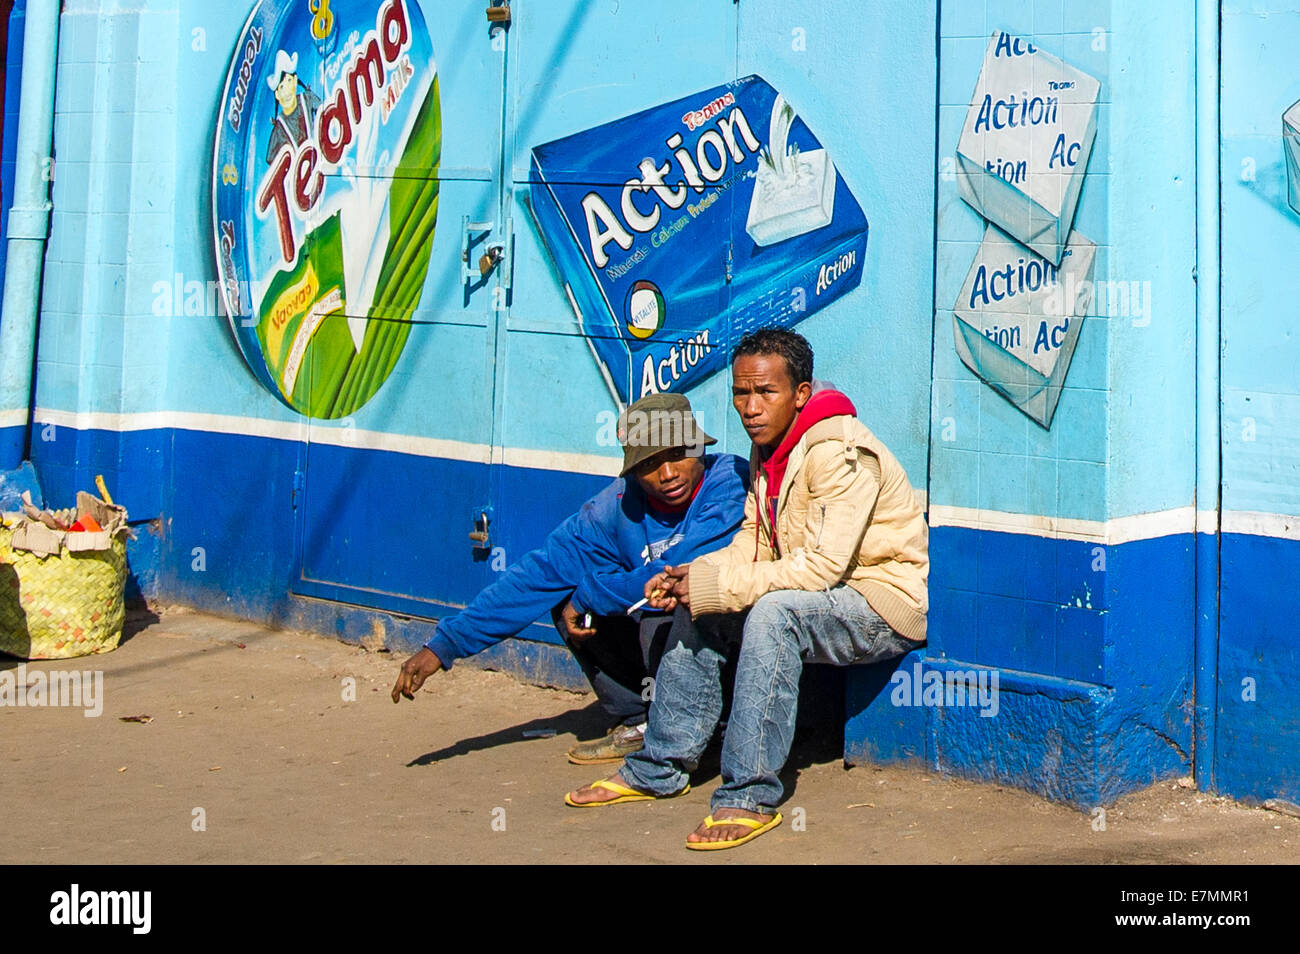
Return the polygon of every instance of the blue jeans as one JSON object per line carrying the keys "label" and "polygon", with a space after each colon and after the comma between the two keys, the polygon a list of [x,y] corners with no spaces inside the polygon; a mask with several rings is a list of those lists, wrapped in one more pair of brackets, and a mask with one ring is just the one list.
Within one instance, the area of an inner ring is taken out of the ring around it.
{"label": "blue jeans", "polygon": [[560,618],[564,604],[560,604],[551,612],[557,631],[576,659],[594,690],[601,707],[614,725],[635,726],[647,721],[649,702],[645,697],[646,678],[654,675],[666,640],[670,617],[659,613],[644,613],[639,621],[627,616],[596,617],[594,624],[595,635],[580,643],[570,640]]}
{"label": "blue jeans", "polygon": [[725,733],[721,761],[723,783],[712,796],[711,809],[738,808],[767,813],[781,801],[784,790],[778,776],[787,759],[794,732],[800,677],[804,662],[840,665],[876,662],[896,657],[920,645],[894,632],[856,590],[842,584],[827,591],[775,591],[760,598],[748,612],[691,618],[687,610],[678,609],[656,677],[643,750],[628,756],[620,775],[631,787],[663,796],[682,790],[717,726],[722,707],[721,671],[730,655],[739,652],[730,718]]}

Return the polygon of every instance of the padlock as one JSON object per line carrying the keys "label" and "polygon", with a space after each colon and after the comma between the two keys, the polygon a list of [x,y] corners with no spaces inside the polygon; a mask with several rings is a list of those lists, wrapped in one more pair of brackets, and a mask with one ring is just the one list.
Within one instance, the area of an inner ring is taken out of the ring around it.
{"label": "padlock", "polygon": [[491,548],[490,539],[490,518],[484,510],[473,522],[474,530],[469,533],[473,548],[477,550],[487,550]]}
{"label": "padlock", "polygon": [[492,246],[479,258],[478,265],[481,276],[485,278],[501,260],[503,256],[503,246]]}

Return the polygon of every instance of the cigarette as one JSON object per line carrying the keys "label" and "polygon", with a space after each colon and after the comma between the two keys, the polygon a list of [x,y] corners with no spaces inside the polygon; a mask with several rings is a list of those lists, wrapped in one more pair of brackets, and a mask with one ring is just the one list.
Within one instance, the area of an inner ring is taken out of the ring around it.
{"label": "cigarette", "polygon": [[650,598],[660,598],[663,594],[663,590],[656,588],[652,592],[650,597],[646,597],[640,600],[628,608],[626,612],[629,614],[636,611],[646,605]]}

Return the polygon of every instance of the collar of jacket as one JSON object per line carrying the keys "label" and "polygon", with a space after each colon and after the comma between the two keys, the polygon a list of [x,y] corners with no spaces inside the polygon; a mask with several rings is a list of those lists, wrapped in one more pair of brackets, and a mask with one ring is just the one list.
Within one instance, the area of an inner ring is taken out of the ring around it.
{"label": "collar of jacket", "polygon": [[[802,467],[811,446],[830,440],[843,441],[846,457],[855,457],[859,448],[874,456],[873,448],[858,439],[856,416],[838,415],[823,420],[809,428],[790,452],[784,479],[778,494],[776,513],[780,513],[784,507],[794,477]],[[751,450],[750,463],[752,493],[756,495],[757,523],[756,532],[766,533],[769,548],[775,548],[775,527],[768,523],[766,477],[758,447],[754,446]],[[758,542],[756,538],[756,559]]]}

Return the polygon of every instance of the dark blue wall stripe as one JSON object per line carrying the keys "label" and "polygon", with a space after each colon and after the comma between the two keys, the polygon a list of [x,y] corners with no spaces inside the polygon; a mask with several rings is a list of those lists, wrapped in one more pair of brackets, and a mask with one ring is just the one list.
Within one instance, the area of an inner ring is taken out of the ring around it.
{"label": "dark blue wall stripe", "polygon": [[[857,667],[849,674],[846,758],[913,762],[976,778],[995,779],[1088,808],[1161,778],[1187,773],[1190,762],[1193,623],[1191,533],[1109,546],[938,526],[932,529],[930,642],[919,658],[944,671],[980,666],[998,668],[1001,693],[997,717],[982,717],[977,710],[899,708],[889,703],[889,672]],[[302,505],[311,521],[301,539],[317,572],[338,578],[309,586],[298,578],[295,556],[295,476],[304,452],[296,442],[183,430],[115,432],[57,428],[36,438],[33,454],[48,502],[58,506],[104,472],[116,497],[130,509],[137,536],[129,545],[133,591],[272,625],[299,625],[359,642],[380,620],[392,648],[405,652],[424,643],[447,603],[463,602],[492,579],[490,554],[476,560],[467,535],[486,482],[477,466],[409,455],[313,446]],[[1224,534],[1218,759],[1220,790],[1243,797],[1300,799],[1300,709],[1293,688],[1300,673],[1294,622],[1300,615],[1291,582],[1300,575],[1300,542]],[[501,467],[491,540],[513,562],[607,481],[590,475]],[[523,640],[504,643],[477,661],[558,685],[581,687],[582,680],[545,620]],[[409,620],[365,608],[380,603]]]}
{"label": "dark blue wall stripe", "polygon": [[1300,661],[1300,603],[1295,586],[1300,577],[1300,542],[1260,536],[1224,533],[1221,537],[1219,676],[1216,775],[1216,790],[1239,797],[1257,800],[1279,798],[1300,805]]}

